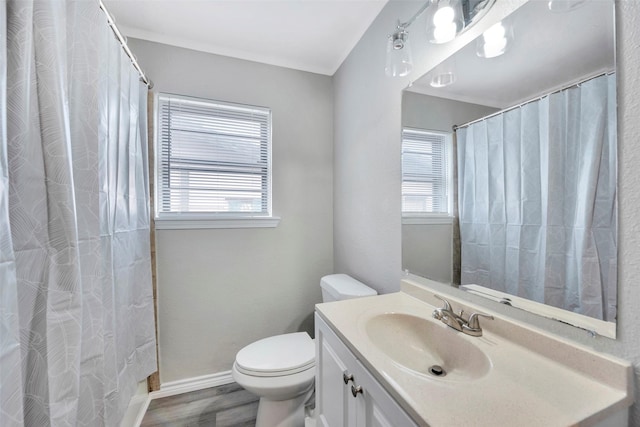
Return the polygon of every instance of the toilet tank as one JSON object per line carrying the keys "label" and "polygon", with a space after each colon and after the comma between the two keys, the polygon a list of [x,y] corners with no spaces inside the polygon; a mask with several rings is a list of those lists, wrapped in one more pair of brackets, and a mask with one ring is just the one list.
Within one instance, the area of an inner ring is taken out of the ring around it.
{"label": "toilet tank", "polygon": [[377,295],[376,291],[348,275],[344,274],[333,274],[322,277],[320,284],[321,285],[323,302],[327,302],[343,300],[367,296]]}

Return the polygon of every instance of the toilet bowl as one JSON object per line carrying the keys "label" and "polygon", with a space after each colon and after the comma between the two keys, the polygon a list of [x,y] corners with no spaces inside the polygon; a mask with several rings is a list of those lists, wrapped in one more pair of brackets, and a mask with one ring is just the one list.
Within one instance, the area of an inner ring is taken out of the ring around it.
{"label": "toilet bowl", "polygon": [[303,422],[305,414],[305,406],[313,395],[315,374],[315,349],[314,342],[306,332],[299,332],[269,337],[250,344],[238,352],[232,371],[233,378],[241,386],[260,397],[256,427],[299,427]]}
{"label": "toilet bowl", "polygon": [[[315,343],[306,332],[296,332],[265,338],[248,345],[238,352],[232,370],[232,376],[237,383],[260,398],[255,427],[303,427],[305,423],[305,408],[313,405],[315,372]],[[345,274],[333,274],[322,278],[321,282],[323,302],[327,302],[373,295],[377,295],[376,291]]]}

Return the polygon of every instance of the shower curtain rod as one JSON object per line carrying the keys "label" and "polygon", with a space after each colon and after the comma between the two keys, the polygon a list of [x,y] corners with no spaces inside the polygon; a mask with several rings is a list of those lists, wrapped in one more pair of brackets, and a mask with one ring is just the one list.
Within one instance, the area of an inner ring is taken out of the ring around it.
{"label": "shower curtain rod", "polygon": [[113,18],[107,9],[102,0],[99,0],[99,4],[100,8],[106,15],[108,24],[114,33],[126,54],[131,61],[133,66],[138,72],[140,76],[141,81],[145,83],[149,89],[153,89],[153,82],[146,76],[144,72],[141,68],[128,46],[124,37],[117,27]]}
{"label": "shower curtain rod", "polygon": [[545,94],[532,99],[496,112],[478,119],[476,119],[460,125],[453,125],[452,127],[454,132],[460,128],[467,127],[472,124],[480,122],[486,120],[490,118],[521,107],[530,103],[538,101],[553,94],[561,92],[574,87],[577,87],[584,83],[593,79],[607,75],[615,74],[615,71],[610,71],[608,72],[604,72],[594,76],[589,77],[567,86],[560,89],[554,90],[549,92]]}

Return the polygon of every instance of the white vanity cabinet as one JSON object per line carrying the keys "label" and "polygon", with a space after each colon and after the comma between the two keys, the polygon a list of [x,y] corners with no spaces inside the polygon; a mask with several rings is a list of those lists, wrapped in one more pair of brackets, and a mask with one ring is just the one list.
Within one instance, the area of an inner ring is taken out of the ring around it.
{"label": "white vanity cabinet", "polygon": [[318,427],[413,427],[417,425],[385,390],[322,319],[316,313],[315,318],[317,363],[316,384],[316,410]]}
{"label": "white vanity cabinet", "polygon": [[[630,363],[495,315],[494,321],[485,322],[483,335],[477,338],[461,334],[432,318],[435,299],[432,293],[404,286],[424,300],[402,292],[316,305],[316,345],[317,351],[316,402],[317,426],[328,427],[403,427],[428,426],[439,427],[460,426],[493,427],[505,424],[521,427],[599,427],[628,426],[628,407],[634,402],[633,367]],[[445,376],[431,376],[422,368],[436,363],[446,369]],[[455,300],[456,305],[468,312],[475,309]],[[343,382],[343,373],[347,374],[348,385]],[[351,394],[352,386],[357,393],[355,399]]]}

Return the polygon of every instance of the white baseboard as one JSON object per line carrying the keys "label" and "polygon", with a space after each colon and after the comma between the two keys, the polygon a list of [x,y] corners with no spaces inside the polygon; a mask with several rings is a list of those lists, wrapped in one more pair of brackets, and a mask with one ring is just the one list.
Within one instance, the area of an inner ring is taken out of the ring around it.
{"label": "white baseboard", "polygon": [[233,383],[234,381],[230,370],[218,373],[185,379],[161,384],[160,390],[149,393],[149,399],[155,399],[195,391],[207,388]]}
{"label": "white baseboard", "polygon": [[145,414],[150,401],[149,394],[147,390],[147,383],[146,379],[138,383],[138,387],[136,393],[131,399],[120,424],[120,427],[138,427],[140,424]]}
{"label": "white baseboard", "polygon": [[143,404],[141,405],[133,425],[134,427],[138,427],[140,426],[145,415],[151,400],[151,398],[148,394]]}
{"label": "white baseboard", "polygon": [[[139,427],[142,421],[152,399],[156,399],[190,392],[212,387],[228,384],[234,382],[231,371],[227,371],[218,373],[190,378],[172,382],[161,384],[161,389],[141,396],[135,396],[132,400],[128,412],[120,427],[129,427],[127,426]],[[135,422],[131,421],[135,415]]]}

